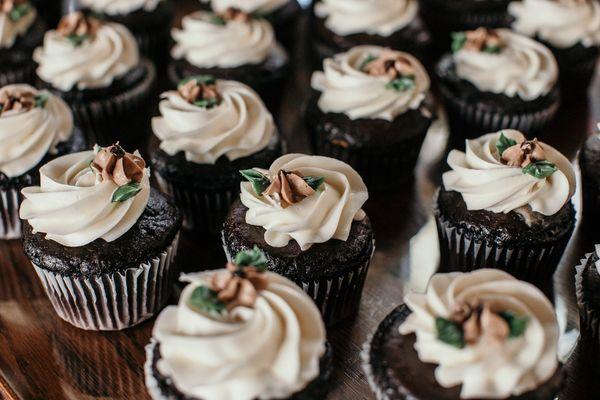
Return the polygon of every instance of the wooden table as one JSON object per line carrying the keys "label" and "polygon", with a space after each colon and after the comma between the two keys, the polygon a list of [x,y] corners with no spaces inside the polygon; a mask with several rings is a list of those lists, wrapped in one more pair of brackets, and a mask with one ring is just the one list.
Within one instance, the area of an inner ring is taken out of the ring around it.
{"label": "wooden table", "polygon": [[[144,347],[149,340],[154,319],[122,332],[99,333],[82,331],[64,322],[56,315],[23,251],[19,241],[0,242],[0,398],[29,400],[94,399],[148,399],[143,379]],[[366,283],[358,316],[329,331],[329,337],[334,347],[336,370],[329,399],[374,399],[361,368],[360,350],[363,344],[379,323],[402,299],[405,285],[410,277],[409,262],[409,239],[426,223],[431,207],[431,198],[439,181],[444,134],[435,132],[430,135],[422,152],[414,187],[402,188],[396,195],[372,196],[365,207],[376,230],[377,248]],[[306,151],[307,143],[301,116],[301,110],[309,88],[308,54],[301,45],[295,57],[296,68],[290,80],[280,126],[283,136],[287,139],[290,151]],[[562,111],[560,116],[543,136],[544,140],[556,146],[572,158],[588,133],[592,131],[592,121],[600,119],[600,108],[593,101],[588,112],[588,104],[573,105]],[[574,299],[573,280],[574,266],[582,255],[593,247],[577,230],[557,274],[557,293],[569,327],[575,326],[578,320]],[[225,260],[218,241],[188,236],[184,237],[180,253],[184,270],[191,270],[207,267],[220,267]],[[580,389],[600,381],[597,377],[589,374],[594,368],[585,363],[599,357],[578,348],[575,359],[568,364],[571,375],[563,399],[587,398]],[[600,101],[600,90],[597,84],[594,98]],[[299,29],[300,38],[306,30],[304,22]]]}

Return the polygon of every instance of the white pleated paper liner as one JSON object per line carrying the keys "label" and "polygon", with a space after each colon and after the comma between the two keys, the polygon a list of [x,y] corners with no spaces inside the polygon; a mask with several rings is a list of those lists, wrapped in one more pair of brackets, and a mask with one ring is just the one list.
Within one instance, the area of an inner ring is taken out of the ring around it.
{"label": "white pleated paper liner", "polygon": [[[330,277],[319,279],[302,281],[300,280],[292,280],[306,293],[311,297],[320,311],[324,321],[327,326],[332,326],[345,319],[357,314],[364,285],[370,264],[375,251],[375,242],[373,239],[372,250],[367,262],[351,270],[343,271],[335,277]],[[223,248],[229,263],[234,258],[229,252],[222,232]]]}
{"label": "white pleated paper liner", "polygon": [[21,222],[19,216],[20,195],[19,190],[12,188],[4,190],[0,190],[0,213],[1,211],[0,220],[0,240],[17,239],[21,237]]}
{"label": "white pleated paper liner", "polygon": [[[590,339],[594,342],[600,344],[600,312],[591,308],[590,305],[584,302],[583,275],[584,270],[593,254],[588,252],[585,256],[575,268],[576,272],[575,277],[575,287],[580,319],[580,329],[581,335],[588,339]],[[600,251],[600,247],[597,246],[596,252]]]}
{"label": "white pleated paper liner", "polygon": [[86,330],[121,330],[137,324],[151,317],[161,309],[169,298],[173,283],[178,272],[175,261],[178,244],[179,234],[177,234],[171,244],[158,256],[149,260],[138,267],[115,272],[86,277],[65,276],[33,265],[57,314],[66,321],[79,328]]}

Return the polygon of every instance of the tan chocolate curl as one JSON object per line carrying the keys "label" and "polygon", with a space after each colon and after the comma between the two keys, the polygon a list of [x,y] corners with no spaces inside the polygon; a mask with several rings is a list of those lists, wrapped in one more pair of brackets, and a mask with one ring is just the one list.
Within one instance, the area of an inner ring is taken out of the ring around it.
{"label": "tan chocolate curl", "polygon": [[390,50],[384,50],[376,59],[366,65],[364,71],[373,76],[386,76],[393,80],[399,77],[410,76],[414,76],[415,72],[415,69],[410,60],[402,55]]}
{"label": "tan chocolate curl", "polygon": [[26,3],[26,0],[0,0],[0,11],[6,13],[10,13],[15,7],[23,4]]}
{"label": "tan chocolate curl", "polygon": [[222,13],[219,15],[226,21],[232,21],[241,22],[245,23],[251,21],[251,15],[237,8],[233,7],[229,7]]}
{"label": "tan chocolate curl", "polygon": [[10,111],[28,111],[35,106],[35,95],[28,91],[17,91],[11,92],[7,90],[2,90],[0,93],[0,116],[1,116]]}
{"label": "tan chocolate curl", "polygon": [[103,180],[113,180],[118,186],[122,186],[131,182],[141,182],[146,164],[142,158],[134,154],[125,152],[118,143],[111,146],[101,149],[96,155],[92,163],[94,167],[102,176]]}
{"label": "tan chocolate curl", "polygon": [[212,276],[211,285],[211,289],[216,292],[218,299],[227,305],[227,309],[230,310],[238,306],[253,308],[256,301],[258,291],[266,289],[267,281],[263,272],[254,266],[238,266],[232,263],[228,263],[225,271],[219,271]]}
{"label": "tan chocolate curl", "polygon": [[466,41],[463,47],[464,50],[478,51],[482,51],[486,48],[495,48],[504,46],[504,43],[497,33],[493,30],[486,28],[481,27],[475,30],[466,32]]}
{"label": "tan chocolate curl", "polygon": [[98,19],[91,17],[87,17],[82,11],[77,11],[63,16],[58,25],[57,32],[64,37],[67,37],[71,35],[84,36],[89,36],[93,37],[96,33],[101,23]]}
{"label": "tan chocolate curl", "polygon": [[498,313],[494,311],[492,305],[488,302],[478,303],[480,302],[472,302],[470,303],[461,303],[457,305],[451,316],[451,320],[462,325],[463,333],[465,342],[469,344],[477,343],[481,339],[493,344],[500,343],[508,338],[510,332],[510,328],[507,322]]}
{"label": "tan chocolate curl", "polygon": [[263,193],[263,195],[271,196],[278,194],[280,198],[282,207],[287,207],[292,204],[294,204],[315,193],[315,190],[306,182],[298,171],[287,172],[287,171],[280,170],[276,176],[272,178],[271,183]]}
{"label": "tan chocolate curl", "polygon": [[525,141],[519,144],[516,144],[503,151],[501,158],[508,166],[517,166],[523,168],[534,162],[546,160],[546,155],[542,145],[538,141],[535,137],[532,141]]}
{"label": "tan chocolate curl", "polygon": [[192,104],[197,101],[202,100],[209,100],[213,99],[218,100],[219,98],[219,94],[215,84],[198,83],[196,79],[191,79],[183,85],[178,86],[178,91],[182,98],[186,100],[188,103]]}

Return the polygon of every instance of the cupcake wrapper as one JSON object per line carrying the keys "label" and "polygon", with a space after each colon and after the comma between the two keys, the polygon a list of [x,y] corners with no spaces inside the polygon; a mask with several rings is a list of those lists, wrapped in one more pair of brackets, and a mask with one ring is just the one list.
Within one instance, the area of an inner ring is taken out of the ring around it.
{"label": "cupcake wrapper", "polygon": [[[294,280],[294,282],[306,292],[313,300],[320,311],[327,326],[332,326],[341,321],[356,314],[360,301],[364,284],[375,249],[375,242],[373,240],[372,251],[366,263],[352,270],[343,273],[336,277],[325,278],[314,280]],[[231,262],[234,257],[230,254],[225,242],[224,231],[222,233],[223,248],[228,261]]]}
{"label": "cupcake wrapper", "polygon": [[175,258],[177,252],[178,234],[164,252],[135,268],[128,268],[127,270],[81,278],[62,275],[42,268],[34,264],[33,265],[57,314],[66,321],[79,328],[86,330],[121,330],[137,324],[151,317],[162,308],[170,295],[176,272]]}
{"label": "cupcake wrapper", "polygon": [[560,77],[561,91],[565,102],[576,101],[587,97],[587,91],[595,74],[598,58],[595,57],[585,61],[579,60],[573,62],[565,66],[561,64]]}
{"label": "cupcake wrapper", "polygon": [[5,85],[20,83],[30,83],[34,82],[34,76],[35,76],[33,63],[30,63],[18,69],[11,69],[0,72],[0,87],[7,86]]}
{"label": "cupcake wrapper", "polygon": [[5,239],[17,239],[21,237],[21,222],[19,216],[19,207],[21,200],[19,190],[12,188],[5,190],[0,190],[0,210],[1,214],[0,225],[0,240]]}
{"label": "cupcake wrapper", "polygon": [[183,227],[187,230],[195,230],[218,234],[223,229],[223,223],[231,205],[239,195],[239,186],[209,190],[191,189],[180,187],[166,180],[160,174],[156,173],[154,175],[161,190],[173,198],[181,211],[183,215]]}
{"label": "cupcake wrapper", "polygon": [[105,99],[84,102],[70,103],[77,124],[85,131],[88,143],[107,146],[119,140],[126,148],[145,148],[149,130],[146,126],[152,109],[152,95],[156,80],[156,71],[154,65],[149,60],[141,60],[147,71],[146,77],[134,87],[126,91]]}
{"label": "cupcake wrapper", "polygon": [[591,309],[588,304],[583,301],[584,291],[583,293],[582,279],[582,275],[585,267],[593,253],[588,253],[580,262],[580,264],[575,267],[576,271],[575,278],[575,285],[578,308],[579,308],[580,324],[580,331],[582,336],[600,346],[600,313],[596,310]]}
{"label": "cupcake wrapper", "polygon": [[159,30],[158,32],[135,32],[134,35],[138,44],[141,53],[155,62],[163,68],[165,66],[169,56],[170,26],[166,24],[166,29]]}

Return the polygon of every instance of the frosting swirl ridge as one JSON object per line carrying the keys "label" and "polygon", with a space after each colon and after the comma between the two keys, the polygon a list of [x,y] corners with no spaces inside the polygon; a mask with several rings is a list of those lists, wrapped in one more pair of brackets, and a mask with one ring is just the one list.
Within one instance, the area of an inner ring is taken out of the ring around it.
{"label": "frosting swirl ridge", "polygon": [[128,14],[134,11],[141,10],[148,11],[146,12],[154,11],[162,0],[81,0],[82,5],[97,12],[105,13],[111,15],[123,15]]}
{"label": "frosting swirl ridge", "polygon": [[528,173],[519,165],[507,165],[502,161],[498,146],[501,135],[519,144],[524,143],[525,137],[519,131],[507,129],[499,132],[485,135],[473,140],[466,140],[466,153],[456,150],[451,151],[447,160],[452,170],[443,174],[443,184],[446,190],[452,190],[460,193],[469,210],[486,210],[497,213],[506,213],[529,205],[533,211],[545,215],[552,215],[558,212],[569,200],[575,192],[575,173],[568,159],[555,149],[544,143],[538,143],[544,150],[547,161],[555,165],[556,170],[548,176],[538,177]]}
{"label": "frosting swirl ridge", "polygon": [[[392,120],[406,111],[420,108],[430,88],[430,80],[428,74],[418,60],[409,54],[395,51],[375,46],[357,46],[347,52],[338,54],[333,58],[329,58],[324,61],[324,71],[318,71],[313,74],[311,81],[312,88],[322,92],[318,102],[319,108],[324,112],[344,113],[353,120],[362,118]],[[377,59],[383,57],[400,57],[412,68],[410,85],[400,90],[391,86],[392,80],[387,74],[375,75],[367,72],[366,68]]]}
{"label": "frosting swirl ridge", "polygon": [[[29,85],[23,84],[15,84],[3,87],[0,91],[0,102],[2,102],[2,110],[0,114],[0,171],[9,177],[15,177],[23,174],[38,165],[47,153],[55,154],[57,145],[68,140],[73,133],[73,117],[69,107],[63,100],[47,91],[39,91]],[[9,102],[13,101],[12,96],[30,96],[34,104],[19,108],[13,107],[9,110]]]}
{"label": "frosting swirl ridge", "polygon": [[274,12],[289,2],[291,0],[202,0],[206,2],[210,1],[213,10],[219,13],[223,12],[229,8],[236,8],[248,13],[255,13],[266,14]]}
{"label": "frosting swirl ridge", "polygon": [[158,316],[153,332],[153,337],[160,345],[161,357],[157,363],[157,368],[162,375],[169,377],[181,392],[191,397],[209,400],[240,400],[286,398],[303,389],[319,375],[319,360],[325,352],[325,329],[319,312],[312,300],[302,290],[289,280],[273,273],[265,272],[266,287],[258,293],[253,308],[238,306],[225,315],[204,312],[190,306],[191,297],[200,286],[209,286],[213,271],[189,275],[184,278],[191,282],[183,291],[177,306],[169,306]]}
{"label": "frosting swirl ridge", "polygon": [[[445,388],[462,385],[460,398],[506,398],[519,395],[534,389],[552,377],[558,367],[557,354],[559,332],[554,310],[550,302],[539,289],[528,283],[520,281],[503,271],[494,269],[482,269],[469,273],[437,274],[433,276],[425,294],[409,293],[405,298],[405,302],[412,312],[399,328],[400,334],[416,334],[415,348],[421,362],[438,364],[435,373],[435,380]],[[466,342],[450,344],[442,340],[439,327],[440,321],[460,322]],[[511,318],[522,322],[517,326],[508,324]],[[470,321],[477,321],[480,328]],[[470,314],[474,318],[463,319]]]}
{"label": "frosting swirl ridge", "polygon": [[314,192],[309,190],[308,196],[299,201],[289,205],[276,195],[257,194],[250,182],[241,182],[241,201],[247,207],[246,222],[251,225],[261,226],[265,229],[264,238],[269,245],[275,247],[285,247],[291,240],[295,240],[303,251],[307,250],[315,243],[322,243],[332,239],[347,240],[353,220],[361,220],[366,216],[361,208],[368,198],[367,188],[358,173],[348,165],[336,159],[319,156],[310,156],[299,154],[287,154],[274,161],[269,170],[263,172],[273,180],[282,171],[294,171],[304,176],[323,178],[323,183]]}
{"label": "frosting swirl ridge", "polygon": [[[15,2],[13,4],[12,12],[0,11],[0,49],[8,49],[12,47],[18,37],[26,33],[37,17],[37,10],[28,2]],[[23,14],[18,13],[18,18],[15,18],[14,13],[17,7],[23,7]]]}
{"label": "frosting swirl ridge", "polygon": [[389,36],[408,25],[417,17],[419,6],[417,0],[373,0],[369,1],[359,0],[321,0],[315,4],[315,14],[320,18],[325,18],[325,26],[332,31],[339,35],[345,36],[362,32],[374,35]]}

